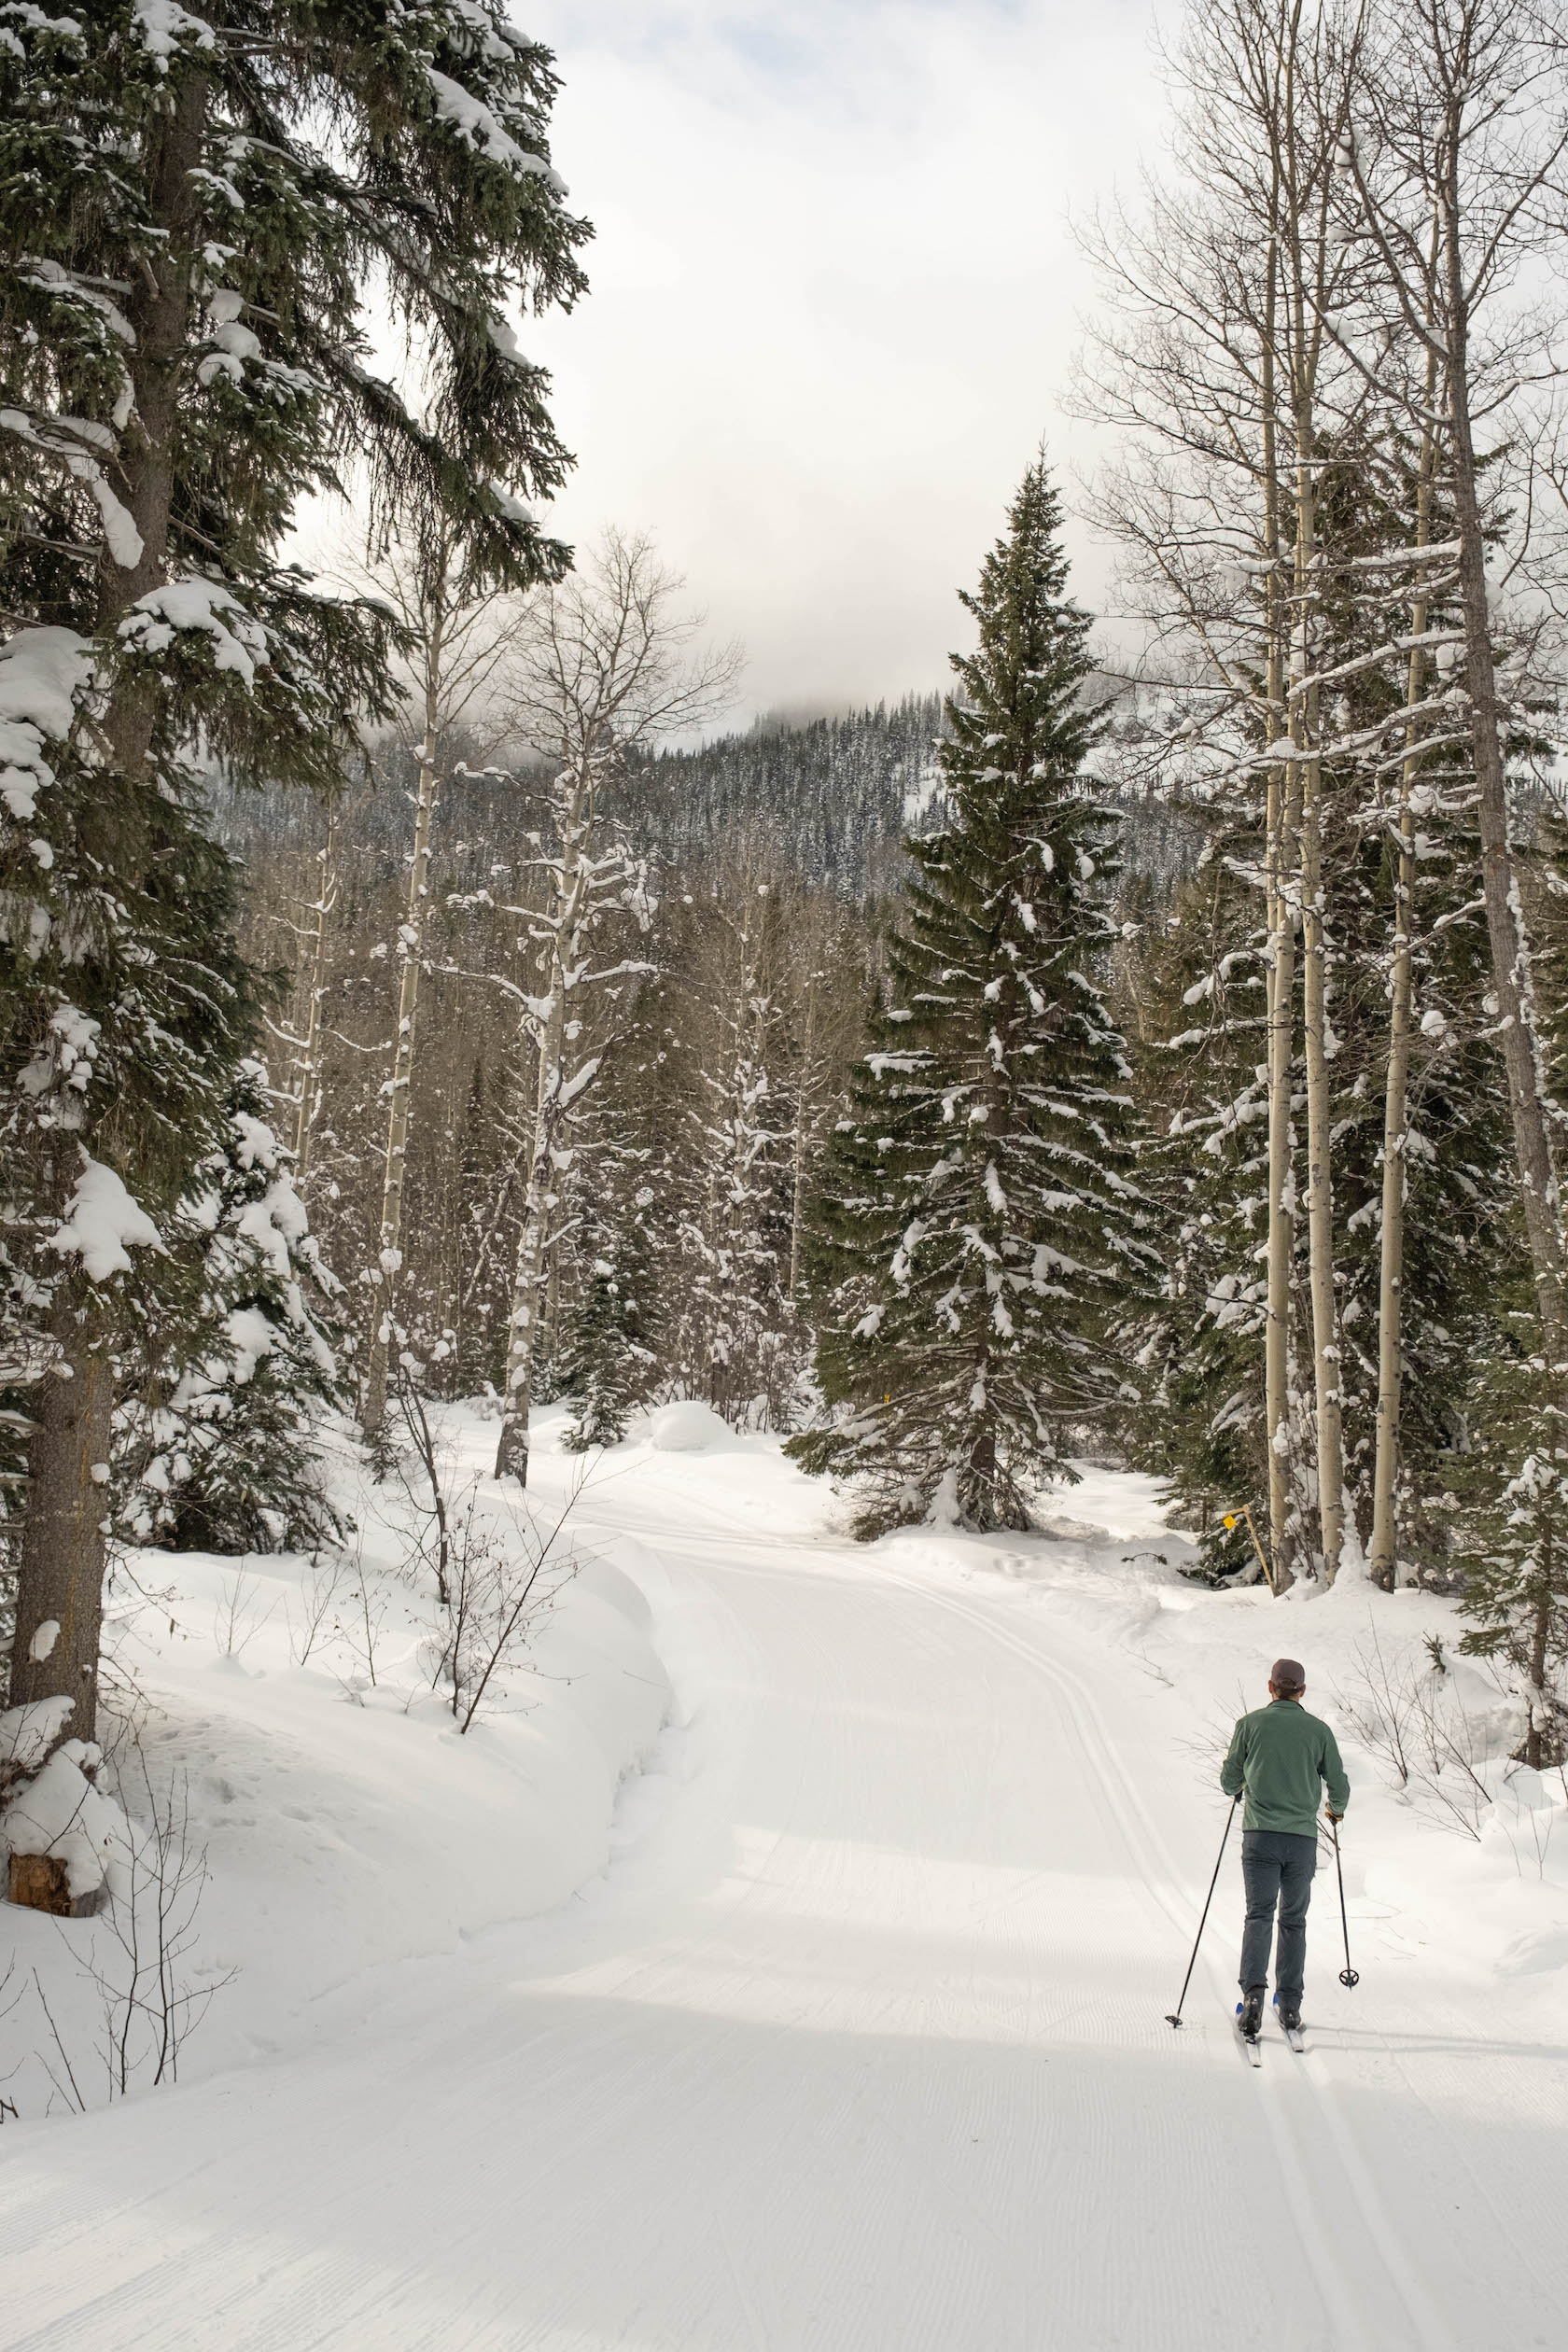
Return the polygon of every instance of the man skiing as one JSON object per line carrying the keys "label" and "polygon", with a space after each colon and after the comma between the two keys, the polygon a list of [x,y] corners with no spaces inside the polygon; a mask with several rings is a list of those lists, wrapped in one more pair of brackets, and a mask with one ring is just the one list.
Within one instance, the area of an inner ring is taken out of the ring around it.
{"label": "man skiing", "polygon": [[1337,1824],[1349,1804],[1350,1786],[1332,1729],[1303,1708],[1306,1675],[1298,1661],[1280,1658],[1269,1673],[1270,1704],[1239,1719],[1220,1775],[1222,1789],[1234,1799],[1245,1788],[1242,1855],[1247,1909],[1241,1953],[1239,2029],[1245,2040],[1255,2041],[1261,2023],[1276,1911],[1280,1916],[1276,1957],[1276,1996],[1281,2024],[1289,2035],[1299,2033],[1306,1944],[1305,1923],[1316,1862],[1318,1804],[1326,1785],[1328,1819]]}

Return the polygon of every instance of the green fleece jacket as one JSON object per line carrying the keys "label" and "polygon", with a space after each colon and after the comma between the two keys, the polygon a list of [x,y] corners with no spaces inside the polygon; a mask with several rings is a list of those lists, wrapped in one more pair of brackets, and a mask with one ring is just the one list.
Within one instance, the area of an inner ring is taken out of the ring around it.
{"label": "green fleece jacket", "polygon": [[1242,1716],[1237,1723],[1220,1777],[1222,1788],[1232,1799],[1245,1786],[1244,1828],[1315,1837],[1322,1787],[1325,1785],[1330,1809],[1338,1815],[1348,1807],[1350,1786],[1332,1729],[1294,1700],[1274,1700],[1266,1707]]}

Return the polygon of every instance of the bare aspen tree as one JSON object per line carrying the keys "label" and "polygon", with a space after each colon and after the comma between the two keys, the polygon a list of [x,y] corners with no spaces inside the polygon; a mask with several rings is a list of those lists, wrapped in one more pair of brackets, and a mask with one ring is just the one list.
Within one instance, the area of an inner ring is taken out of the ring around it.
{"label": "bare aspen tree", "polygon": [[[1426,691],[1430,585],[1424,565],[1419,570],[1410,609],[1410,642],[1407,677],[1406,754],[1400,769],[1388,1070],[1386,1075],[1379,1297],[1379,1371],[1370,1570],[1374,1582],[1392,1591],[1397,1570],[1397,1492],[1403,1373],[1403,1273],[1410,1043],[1413,1025],[1416,835],[1415,791],[1422,760],[1421,708]],[[1416,519],[1416,549],[1419,556],[1430,546],[1436,451],[1435,407],[1438,387],[1435,353],[1428,352],[1423,376],[1428,421],[1421,436]]]}
{"label": "bare aspen tree", "polygon": [[1331,1583],[1338,1573],[1347,1531],[1342,1412],[1341,1351],[1335,1269],[1330,1064],[1327,880],[1324,870],[1323,741],[1318,665],[1319,621],[1326,554],[1319,540],[1320,480],[1327,458],[1320,412],[1324,358],[1336,357],[1324,326],[1339,299],[1342,273],[1333,216],[1332,163],[1344,114],[1335,50],[1340,12],[1294,1],[1277,11],[1281,63],[1270,144],[1277,159],[1283,305],[1288,317],[1288,358],[1294,455],[1289,705],[1292,757],[1299,775],[1301,956],[1303,970],[1303,1054],[1306,1082],[1309,1277],[1315,1393],[1319,1521],[1323,1576]]}
{"label": "bare aspen tree", "polygon": [[[1330,222],[1340,11],[1295,0],[1211,0],[1192,14],[1174,65],[1179,185],[1152,190],[1142,227],[1116,218],[1089,240],[1123,323],[1099,331],[1083,405],[1127,430],[1133,445],[1100,478],[1096,511],[1122,547],[1169,681],[1173,640],[1197,662],[1183,682],[1199,710],[1182,731],[1207,748],[1210,791],[1246,795],[1263,770],[1268,1131],[1264,1372],[1270,1538],[1276,1588],[1288,1585],[1303,1496],[1293,1477],[1293,1435],[1307,1418],[1292,1386],[1292,1312],[1296,1226],[1293,1113],[1298,1068],[1306,1072],[1309,1259],[1319,1535],[1326,1575],[1337,1570],[1345,1518],[1332,1211],[1323,770],[1314,617],[1323,589],[1318,518],[1320,475],[1362,394],[1322,324],[1343,273]],[[1299,972],[1303,1063],[1296,1053]]]}
{"label": "bare aspen tree", "polygon": [[646,923],[647,892],[617,809],[637,761],[661,740],[692,730],[724,707],[739,667],[734,648],[705,654],[694,649],[702,618],[681,609],[681,581],[663,567],[650,540],[610,532],[585,570],[531,604],[517,638],[506,705],[511,732],[548,769],[546,826],[533,839],[533,902],[511,909],[524,921],[539,983],[533,992],[512,988],[535,1055],[534,1098],[524,1113],[526,1173],[512,1291],[496,1475],[527,1479],[530,1415],[540,1326],[541,1291],[548,1281],[567,1117],[597,1075],[603,1052],[580,1057],[582,993],[643,969],[635,958],[617,957],[595,970],[595,939],[615,917]]}
{"label": "bare aspen tree", "polygon": [[[1295,1242],[1292,1124],[1300,819],[1299,777],[1295,763],[1273,763],[1268,768],[1266,833],[1267,889],[1267,1087],[1268,1130],[1265,1414],[1272,1583],[1278,1592],[1294,1581],[1290,1483],[1288,1478],[1290,1307]],[[1284,650],[1288,621],[1281,538],[1276,356],[1280,271],[1279,238],[1270,228],[1260,361],[1267,724],[1271,744],[1284,740],[1288,732],[1284,690]],[[1277,213],[1280,175],[1277,161],[1270,168],[1269,214]]]}
{"label": "bare aspen tree", "polygon": [[[1568,21],[1555,0],[1418,0],[1379,16],[1377,39],[1365,45],[1356,71],[1351,130],[1341,153],[1364,234],[1382,271],[1393,328],[1434,362],[1444,392],[1446,484],[1457,540],[1470,746],[1477,799],[1483,898],[1491,958],[1491,1011],[1507,1082],[1516,1169],[1546,1354],[1555,1367],[1568,1357],[1563,1239],[1555,1145],[1557,1115],[1548,1097],[1535,1017],[1529,944],[1510,816],[1505,738],[1509,711],[1498,678],[1487,567],[1495,495],[1485,495],[1477,429],[1503,438],[1499,415],[1524,380],[1551,371],[1550,319],[1519,282],[1532,258],[1560,249],[1568,126],[1563,73]],[[1436,224],[1436,267],[1427,260],[1432,224]]]}
{"label": "bare aspen tree", "polygon": [[403,1200],[420,987],[427,957],[431,833],[441,783],[443,741],[452,728],[480,701],[491,684],[515,622],[515,606],[472,586],[440,530],[408,547],[390,549],[367,577],[391,604],[407,636],[412,689],[405,743],[417,742],[417,770],[405,913],[397,936],[399,998],[391,1071],[385,1086],[387,1118],[372,1317],[361,1407],[364,1435],[375,1438],[384,1422],[398,1276],[402,1261]]}

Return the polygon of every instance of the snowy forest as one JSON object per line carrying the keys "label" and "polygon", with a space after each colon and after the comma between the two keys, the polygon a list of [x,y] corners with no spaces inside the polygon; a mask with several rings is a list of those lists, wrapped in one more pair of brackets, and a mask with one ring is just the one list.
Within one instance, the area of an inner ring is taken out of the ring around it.
{"label": "snowy forest", "polygon": [[[1096,289],[1065,400],[1100,458],[1058,464],[1048,389],[952,593],[950,673],[857,707],[746,716],[746,647],[630,520],[570,545],[551,516],[574,467],[526,322],[591,301],[593,189],[568,193],[551,147],[563,58],[486,0],[357,6],[117,0],[71,14],[0,6],[6,239],[0,441],[1,1101],[0,1591],[9,1679],[0,1763],[10,1911],[85,1940],[64,1992],[31,1943],[0,1985],[39,2112],[80,2111],[175,2074],[182,2041],[283,1932],[241,1905],[217,1960],[198,1959],[208,1797],[267,1736],[314,1755],[305,1715],[263,1734],[259,1659],[388,1742],[424,1722],[455,1742],[405,1771],[439,1842],[487,1878],[497,1835],[452,1759],[480,1736],[525,1781],[543,1911],[600,1867],[583,1773],[603,1813],[672,1716],[633,1553],[689,1506],[626,1491],[626,1550],[592,1533],[643,1456],[766,1462],[758,1512],[805,1512],[871,1579],[889,1542],[984,1539],[1004,1563],[1071,1531],[1101,1492],[1158,1495],[1169,1608],[1338,1601],[1433,1610],[1414,1667],[1359,1663],[1368,1749],[1404,1758],[1421,1692],[1484,1687],[1506,1732],[1492,1767],[1466,1744],[1470,1815],[1507,1771],[1561,1772],[1568,1732],[1568,809],[1562,785],[1568,598],[1568,9],[1543,0],[1190,0],[1162,51],[1165,149],[1135,189],[1073,209]],[[221,1668],[193,1743],[160,1677],[193,1639]],[[1071,552],[1093,544],[1113,583],[1100,617],[1075,582]],[[1264,1657],[1309,1638],[1285,1609],[1249,1620]],[[331,1869],[390,1880],[350,1825]],[[609,1657],[641,1699],[596,1700]],[[366,1967],[404,1930],[362,1925]]]}

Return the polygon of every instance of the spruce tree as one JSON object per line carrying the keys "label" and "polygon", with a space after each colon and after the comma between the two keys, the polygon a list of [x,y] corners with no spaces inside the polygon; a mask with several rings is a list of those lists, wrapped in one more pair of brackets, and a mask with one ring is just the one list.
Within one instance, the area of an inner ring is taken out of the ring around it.
{"label": "spruce tree", "polygon": [[1474,1367],[1470,1446],[1449,1464],[1460,1505],[1457,1530],[1463,1548],[1463,1606],[1470,1623],[1461,1645],[1465,1652],[1488,1658],[1508,1673],[1527,1709],[1527,1728],[1518,1758],[1534,1768],[1563,1763],[1568,1731],[1568,1437],[1556,1370],[1541,1352],[1539,1320],[1522,1277],[1502,1303]]}
{"label": "spruce tree", "polygon": [[655,1334],[655,1243],[651,1225],[658,1195],[648,1180],[650,1153],[612,1142],[595,1160],[592,1197],[583,1201],[577,1239],[580,1277],[556,1365],[560,1392],[571,1398],[575,1411],[567,1444],[575,1451],[621,1442],[632,1413],[649,1400],[658,1367],[651,1341]]}
{"label": "spruce tree", "polygon": [[136,1339],[122,1351],[112,1492],[119,1523],[136,1541],[227,1553],[300,1548],[338,1539],[343,1530],[324,1485],[315,1427],[323,1410],[345,1401],[337,1367],[335,1301],[342,1288],[325,1264],[293,1180],[289,1154],[269,1125],[265,1070],[252,1061],[237,1073],[224,1145],[196,1169],[194,1187],[163,1225],[165,1254],[147,1267]]}
{"label": "spruce tree", "polygon": [[1153,1268],[1132,1182],[1127,1065],[1098,985],[1113,930],[1106,895],[1115,820],[1087,796],[1079,773],[1099,730],[1084,699],[1090,620],[1068,596],[1057,495],[1039,461],[1027,472],[974,594],[961,596],[978,629],[974,654],[952,657],[959,690],[949,699],[941,757],[950,819],[943,832],[907,843],[914,872],[888,951],[886,985],[847,1118],[831,1146],[811,1281],[819,1323],[817,1374],[833,1420],[791,1445],[805,1467],[853,1478],[861,1500],[860,1532],[936,1516],[979,1529],[1026,1527],[1033,1490],[1074,1476],[1065,1453],[1077,1429],[1118,1407],[1127,1381],[1106,1341],[1111,1316]]}
{"label": "spruce tree", "polygon": [[[1165,905],[1146,906],[1126,970],[1128,1050],[1145,1128],[1138,1175],[1160,1233],[1160,1271],[1151,1298],[1139,1303],[1127,1337],[1139,1361],[1140,1404],[1128,1428],[1132,1461],[1167,1481],[1184,1524],[1197,1529],[1205,1575],[1252,1580],[1260,1573],[1242,1506],[1266,1535],[1269,1523],[1262,1348],[1267,1304],[1264,1250],[1267,1221],[1266,953],[1257,895],[1245,877],[1259,865],[1262,840],[1244,812],[1211,833],[1197,871]],[[1310,1498],[1296,1491],[1294,1521],[1303,1525]],[[1296,1448],[1290,1460],[1296,1490],[1306,1453]]]}
{"label": "spruce tree", "polygon": [[[355,458],[377,524],[441,513],[475,576],[515,586],[560,573],[567,551],[544,539],[522,500],[555,487],[567,464],[545,411],[545,378],[518,351],[508,309],[574,298],[583,226],[566,211],[543,136],[555,85],[548,53],[511,30],[497,0],[219,2],[205,12],[111,0],[76,16],[17,13],[0,45],[0,715],[6,904],[0,1055],[11,1321],[50,1365],[31,1391],[27,1505],[21,1538],[11,1702],[68,1695],[71,1736],[93,1736],[109,1458],[132,1250],[150,1253],[202,1160],[223,1144],[231,1084],[251,1039],[231,917],[212,925],[228,862],[206,836],[195,754],[218,759],[232,777],[333,788],[349,716],[388,707],[389,622],[376,607],[323,594],[278,552],[301,494],[337,487],[340,463]],[[407,327],[420,395],[407,400],[371,360],[371,309]],[[61,1628],[38,1659],[31,1636],[48,1619]]]}

